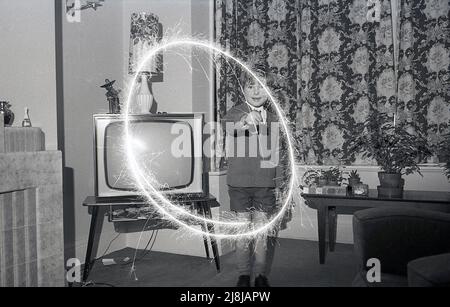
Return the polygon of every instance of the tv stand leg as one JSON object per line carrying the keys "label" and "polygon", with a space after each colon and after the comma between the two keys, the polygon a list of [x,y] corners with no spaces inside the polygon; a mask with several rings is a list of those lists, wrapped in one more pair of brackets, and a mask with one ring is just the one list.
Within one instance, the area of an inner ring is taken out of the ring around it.
{"label": "tv stand leg", "polygon": [[[212,235],[210,238],[215,262],[217,270],[217,272],[220,272],[220,261],[218,247],[216,238]],[[206,212],[209,219],[213,219],[212,218],[211,208],[209,202],[205,202],[207,203],[204,203],[204,209],[206,209]],[[212,223],[207,223],[208,232],[212,234],[215,234],[214,224]]]}
{"label": "tv stand leg", "polygon": [[92,211],[90,227],[88,241],[87,249],[86,254],[82,281],[85,283],[89,275],[92,264],[93,266],[92,256],[92,252],[96,234],[96,228],[98,220],[99,211],[99,207],[97,206],[93,206]]}
{"label": "tv stand leg", "polygon": [[[207,259],[211,259],[210,256],[208,240],[208,236],[204,234],[203,235],[203,239],[206,253],[206,257]],[[200,213],[204,219],[205,218],[206,218],[205,210],[203,205],[200,205],[198,208],[198,213]],[[207,230],[206,222],[201,222],[200,225],[203,232],[205,233],[209,230]]]}

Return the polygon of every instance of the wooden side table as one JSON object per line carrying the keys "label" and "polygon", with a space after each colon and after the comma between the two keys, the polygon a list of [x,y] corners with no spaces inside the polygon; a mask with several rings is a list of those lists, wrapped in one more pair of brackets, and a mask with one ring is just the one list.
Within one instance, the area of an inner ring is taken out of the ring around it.
{"label": "wooden side table", "polygon": [[326,255],[327,231],[328,233],[329,251],[333,252],[335,247],[337,227],[337,218],[339,214],[353,215],[354,212],[369,208],[388,206],[394,206],[409,207],[450,213],[450,193],[445,192],[425,191],[405,191],[402,199],[379,198],[377,190],[369,190],[369,197],[338,196],[322,194],[302,194],[307,206],[317,210],[318,231],[319,245],[319,258],[320,264],[324,264]]}

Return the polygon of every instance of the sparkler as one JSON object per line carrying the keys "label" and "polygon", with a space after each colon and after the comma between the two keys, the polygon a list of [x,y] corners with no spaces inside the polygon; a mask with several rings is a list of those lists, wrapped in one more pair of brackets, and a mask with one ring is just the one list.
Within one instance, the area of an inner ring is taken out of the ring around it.
{"label": "sparkler", "polygon": [[[245,222],[233,221],[220,221],[201,217],[179,207],[169,199],[155,187],[154,177],[153,179],[140,164],[140,160],[136,155],[134,149],[133,138],[130,132],[130,121],[129,114],[133,93],[137,83],[137,75],[133,76],[125,104],[124,110],[125,114],[124,140],[125,152],[128,165],[134,180],[142,196],[146,199],[148,203],[154,206],[161,215],[173,222],[173,223],[186,229],[193,234],[204,235],[219,238],[235,238],[253,236],[272,230],[283,217],[286,211],[289,207],[295,190],[298,185],[298,179],[296,174],[294,144],[288,121],[284,115],[283,111],[274,98],[270,91],[258,76],[242,61],[232,55],[228,52],[208,42],[188,38],[186,39],[177,39],[176,37],[172,39],[167,39],[157,44],[141,59],[137,71],[139,71],[160,52],[169,50],[172,48],[183,47],[198,48],[209,51],[215,55],[220,55],[237,64],[257,81],[267,94],[278,116],[282,128],[285,132],[288,150],[291,173],[287,195],[281,208],[266,224],[254,229],[248,230]],[[221,230],[214,234],[195,228],[191,223],[187,223],[185,219],[193,220],[202,223],[208,223],[219,226]]]}

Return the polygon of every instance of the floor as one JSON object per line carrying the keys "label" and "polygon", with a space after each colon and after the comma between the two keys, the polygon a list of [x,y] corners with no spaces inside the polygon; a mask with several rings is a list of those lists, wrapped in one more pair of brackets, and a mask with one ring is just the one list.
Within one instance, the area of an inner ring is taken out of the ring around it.
{"label": "floor", "polygon": [[[205,258],[154,252],[150,252],[141,260],[136,263],[134,274],[131,269],[131,264],[119,264],[108,266],[103,265],[101,261],[97,262],[90,275],[88,280],[98,284],[106,283],[113,286],[128,287],[225,287],[233,287],[237,278],[235,269],[234,252],[221,257],[221,272],[217,273],[214,262]],[[328,287],[332,286],[339,287],[351,286],[352,281],[356,273],[356,263],[353,253],[353,245],[337,244],[336,251],[327,255],[326,264],[320,265],[318,259],[318,247],[317,242],[288,239],[280,239],[277,248],[270,278],[271,285],[275,287]],[[113,258],[117,263],[122,262],[126,257],[133,258],[135,249],[127,248],[108,255],[104,258]],[[138,260],[143,251],[138,251]]]}

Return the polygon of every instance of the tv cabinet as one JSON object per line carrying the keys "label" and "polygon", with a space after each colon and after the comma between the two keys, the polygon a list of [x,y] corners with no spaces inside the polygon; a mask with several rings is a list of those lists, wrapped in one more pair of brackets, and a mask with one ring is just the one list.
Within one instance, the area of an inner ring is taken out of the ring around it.
{"label": "tv cabinet", "polygon": [[[83,272],[83,282],[86,282],[91,269],[94,264],[96,259],[92,259],[93,250],[97,248],[97,239],[100,235],[102,222],[105,215],[109,213],[112,209],[129,206],[143,207],[149,205],[142,200],[122,198],[112,198],[108,199],[88,196],[83,203],[83,206],[88,207],[91,212],[91,220],[84,267]],[[210,196],[181,199],[177,198],[177,203],[183,205],[190,206],[200,215],[205,218],[212,219],[211,207],[221,207],[214,196]],[[210,239],[213,255],[217,271],[220,272],[220,262],[217,241],[213,236],[204,235],[203,238],[207,259],[210,259],[209,246],[209,239]],[[197,223],[202,229],[204,233],[215,234],[214,225],[211,223]],[[158,224],[159,229],[168,228],[162,225]],[[120,223],[134,223],[125,221]]]}

